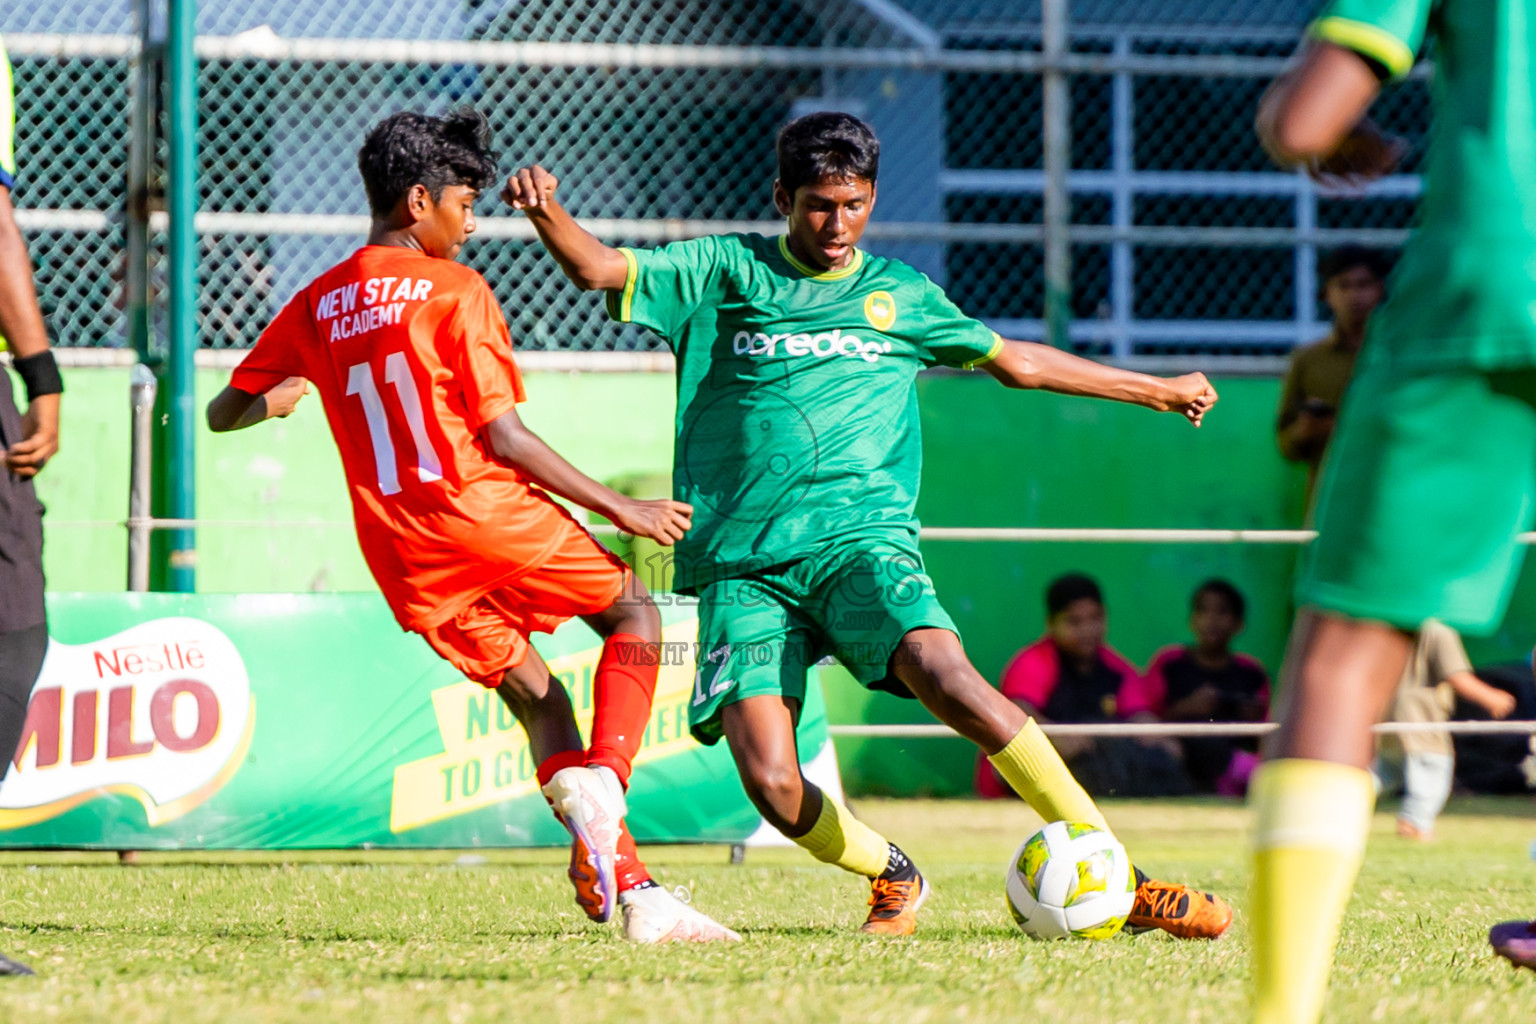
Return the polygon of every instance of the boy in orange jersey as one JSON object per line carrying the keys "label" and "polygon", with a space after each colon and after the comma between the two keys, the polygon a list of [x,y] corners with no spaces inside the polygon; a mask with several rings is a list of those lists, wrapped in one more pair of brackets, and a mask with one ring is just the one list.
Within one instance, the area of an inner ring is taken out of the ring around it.
{"label": "boy in orange jersey", "polygon": [[[625,935],[637,941],[738,939],[652,882],[623,823],[625,790],[649,715],[659,666],[660,616],[644,587],[618,558],[603,548],[548,493],[598,512],[625,530],[670,546],[690,526],[691,508],[679,502],[630,500],[582,474],[523,425],[515,409],[525,394],[504,317],[483,277],[453,261],[475,227],[472,203],[496,173],[486,120],[477,111],[461,110],[442,118],[399,112],[371,129],[358,156],[374,222],[366,245],[309,284],[282,309],[206,412],[212,431],[234,430],[289,413],[313,383],[342,457],[363,556],[402,627],[417,633],[467,677],[495,690],[524,726],[544,794],[574,838],[570,874],[581,906],[593,920],[608,921],[622,905]],[[577,615],[605,639],[594,684],[593,744],[584,750],[568,696],[527,638]]]}

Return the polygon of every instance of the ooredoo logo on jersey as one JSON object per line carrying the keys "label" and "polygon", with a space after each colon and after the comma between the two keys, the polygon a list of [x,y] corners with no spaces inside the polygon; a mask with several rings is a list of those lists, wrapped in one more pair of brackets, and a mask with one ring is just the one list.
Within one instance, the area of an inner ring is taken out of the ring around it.
{"label": "ooredoo logo on jersey", "polygon": [[880,356],[892,351],[891,342],[879,340],[865,340],[854,334],[835,329],[817,333],[803,332],[771,334],[737,331],[732,340],[733,350],[736,355],[767,358],[776,356],[825,358],[840,357],[858,358],[870,363],[878,362]]}
{"label": "ooredoo logo on jersey", "polygon": [[151,828],[184,815],[223,788],[242,764],[254,731],[255,710],[246,667],[235,645],[220,629],[199,619],[175,617],[143,623],[111,637],[79,646],[52,642],[32,696],[22,740],[0,794],[0,828],[15,828],[49,820],[95,797],[116,793],[139,800]]}

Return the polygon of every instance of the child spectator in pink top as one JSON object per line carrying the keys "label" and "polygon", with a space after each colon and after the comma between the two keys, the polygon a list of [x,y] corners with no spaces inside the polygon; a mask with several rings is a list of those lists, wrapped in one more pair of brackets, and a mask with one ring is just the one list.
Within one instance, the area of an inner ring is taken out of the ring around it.
{"label": "child spectator in pink top", "polygon": [[[1042,724],[1107,722],[1128,717],[1127,698],[1136,701],[1146,688],[1135,666],[1106,644],[1107,616],[1101,590],[1092,577],[1068,573],[1052,582],[1046,592],[1047,632],[1040,640],[1018,652],[1005,668],[998,688]],[[1166,754],[1139,743],[1099,740],[1089,737],[1058,737],[1052,741],[1086,789],[1101,794],[1146,795],[1189,791],[1181,772]],[[1012,792],[983,758],[978,763],[976,786],[978,794],[987,798],[1008,796]],[[1137,767],[1135,763],[1150,759],[1158,764]]]}
{"label": "child spectator in pink top", "polygon": [[1106,644],[1107,616],[1100,588],[1091,577],[1071,573],[1054,580],[1047,591],[1047,633],[1040,640],[1018,652],[1004,670],[999,687],[1004,695],[1020,703],[1040,722],[1088,722],[1113,720],[1119,716],[1120,691],[1134,692],[1141,687],[1139,674],[1132,664]]}
{"label": "child spectator in pink top", "polygon": [[[1196,643],[1169,647],[1157,653],[1139,684],[1122,692],[1120,711],[1126,717],[1148,718],[1169,722],[1260,722],[1267,717],[1270,698],[1269,678],[1262,665],[1251,657],[1231,650],[1232,643],[1245,625],[1246,601],[1240,591],[1227,580],[1213,579],[1202,584],[1192,595],[1190,626]],[[1258,763],[1256,739],[1223,737],[1188,737],[1181,740],[1186,770],[1196,790],[1237,797],[1245,794],[1248,778]]]}

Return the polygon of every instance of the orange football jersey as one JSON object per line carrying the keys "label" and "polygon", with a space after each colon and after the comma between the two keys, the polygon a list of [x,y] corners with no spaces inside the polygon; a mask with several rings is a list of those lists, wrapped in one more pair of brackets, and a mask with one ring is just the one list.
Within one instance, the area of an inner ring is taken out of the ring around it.
{"label": "orange football jersey", "polygon": [[362,554],[402,627],[418,631],[440,625],[483,594],[540,566],[571,528],[568,513],[518,472],[496,461],[479,431],[525,398],[505,320],[486,282],[478,273],[459,264],[401,247],[368,245],[314,280],[282,309],[232,376],[233,388],[260,395],[289,376],[305,376],[318,392],[343,462]]}

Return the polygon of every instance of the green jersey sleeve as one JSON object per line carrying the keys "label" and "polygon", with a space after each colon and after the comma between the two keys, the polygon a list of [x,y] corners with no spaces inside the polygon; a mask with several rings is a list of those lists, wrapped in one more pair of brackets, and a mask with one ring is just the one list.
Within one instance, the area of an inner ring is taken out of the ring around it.
{"label": "green jersey sleeve", "polygon": [[15,116],[12,68],[2,42],[0,42],[0,187],[14,189],[16,170],[14,150],[14,132]]}
{"label": "green jersey sleeve", "polygon": [[965,315],[936,284],[924,277],[919,316],[913,325],[914,338],[928,363],[967,369],[995,358],[1002,349],[1002,339],[983,323]]}
{"label": "green jersey sleeve", "polygon": [[1311,38],[1330,42],[1358,53],[1385,70],[1387,77],[1399,79],[1407,75],[1414,65],[1417,53],[1423,44],[1434,0],[1330,0],[1307,32]]}
{"label": "green jersey sleeve", "polygon": [[716,300],[721,294],[728,246],[724,238],[716,235],[668,244],[654,249],[619,249],[627,261],[628,271],[624,288],[607,292],[607,312],[612,319],[649,328],[672,343],[698,310]]}

